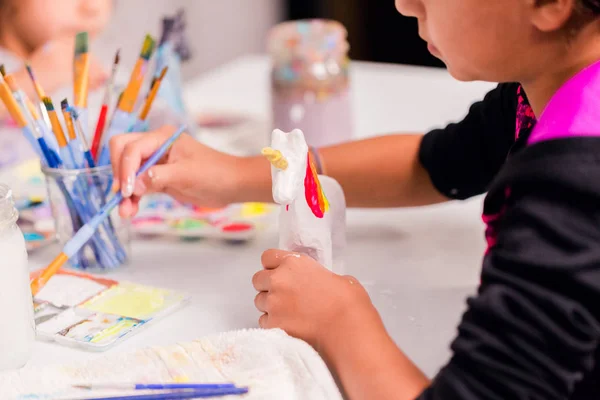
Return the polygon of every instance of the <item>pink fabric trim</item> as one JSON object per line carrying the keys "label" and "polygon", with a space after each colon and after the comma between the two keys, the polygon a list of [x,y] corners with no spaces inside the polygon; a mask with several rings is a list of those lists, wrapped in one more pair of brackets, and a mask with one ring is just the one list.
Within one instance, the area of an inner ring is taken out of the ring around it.
{"label": "pink fabric trim", "polygon": [[580,72],[564,84],[552,98],[540,117],[528,140],[528,144],[533,144],[542,141],[578,136],[600,136],[600,60]]}

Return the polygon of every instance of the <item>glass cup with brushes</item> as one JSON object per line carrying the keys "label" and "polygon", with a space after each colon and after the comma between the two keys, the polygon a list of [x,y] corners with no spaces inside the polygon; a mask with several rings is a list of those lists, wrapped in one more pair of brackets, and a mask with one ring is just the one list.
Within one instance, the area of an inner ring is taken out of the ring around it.
{"label": "glass cup with brushes", "polygon": [[[107,117],[111,96],[107,95],[93,137],[88,134],[87,116],[90,58],[88,52],[88,34],[82,31],[76,38],[73,63],[74,79],[74,101],[72,107],[66,98],[60,104],[60,110],[56,108],[37,80],[31,66],[26,66],[37,96],[34,102],[20,89],[15,78],[0,65],[0,97],[12,117],[40,158],[42,169],[46,177],[50,203],[55,220],[58,239],[69,250],[67,259],[73,267],[84,269],[112,270],[126,263],[129,253],[129,228],[109,206],[111,199],[115,199],[111,191],[113,180],[107,141],[114,135],[139,130],[144,124],[168,68],[156,68],[150,73],[150,60],[155,48],[155,40],[146,34],[138,61],[133,69],[129,83],[117,101],[111,118]],[[111,93],[120,53],[117,51],[111,77],[108,82],[107,93]],[[148,91],[145,98],[140,96],[142,87],[148,83]],[[82,242],[80,232],[88,230],[93,228]],[[72,243],[75,238],[79,238],[74,250]],[[97,219],[99,213],[103,214],[103,218]]]}

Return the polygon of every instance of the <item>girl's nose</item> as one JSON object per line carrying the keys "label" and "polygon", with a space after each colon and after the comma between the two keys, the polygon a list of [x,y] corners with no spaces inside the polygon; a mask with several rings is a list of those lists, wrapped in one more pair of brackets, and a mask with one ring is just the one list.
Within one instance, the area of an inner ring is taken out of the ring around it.
{"label": "girl's nose", "polygon": [[396,9],[403,15],[409,17],[421,18],[425,16],[425,8],[422,0],[395,0]]}

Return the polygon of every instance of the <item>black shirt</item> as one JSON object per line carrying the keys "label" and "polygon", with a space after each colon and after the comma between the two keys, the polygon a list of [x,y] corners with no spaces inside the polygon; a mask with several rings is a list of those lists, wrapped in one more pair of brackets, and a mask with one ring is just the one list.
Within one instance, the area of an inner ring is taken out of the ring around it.
{"label": "black shirt", "polygon": [[429,133],[422,140],[420,159],[438,190],[450,198],[461,199],[488,192],[484,205],[484,219],[488,225],[486,232],[488,247],[483,263],[480,287],[476,296],[468,300],[468,307],[458,328],[458,335],[452,344],[453,356],[419,399],[425,400],[452,399],[600,399],[600,247],[600,137],[575,137],[527,145],[527,140],[535,123],[535,117],[519,84],[501,84],[480,102],[473,105],[464,121]]}

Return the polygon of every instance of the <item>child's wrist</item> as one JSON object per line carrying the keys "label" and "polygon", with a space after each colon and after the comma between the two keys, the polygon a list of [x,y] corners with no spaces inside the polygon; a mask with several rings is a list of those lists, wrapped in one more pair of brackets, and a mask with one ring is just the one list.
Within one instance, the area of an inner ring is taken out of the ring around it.
{"label": "child's wrist", "polygon": [[345,363],[345,357],[352,357],[351,353],[366,343],[376,340],[380,342],[383,337],[387,336],[387,332],[377,311],[370,301],[366,302],[353,302],[343,311],[338,314],[335,318],[331,320],[327,327],[323,332],[317,343],[317,350],[325,360],[333,369]]}
{"label": "child's wrist", "polygon": [[309,149],[309,153],[316,169],[318,175],[326,175],[326,173],[324,161],[319,148],[314,147],[310,147]]}
{"label": "child's wrist", "polygon": [[230,193],[230,199],[232,203],[255,202],[272,202],[272,188],[270,164],[263,156],[252,156],[250,157],[235,157],[234,167],[232,169],[232,187]]}

